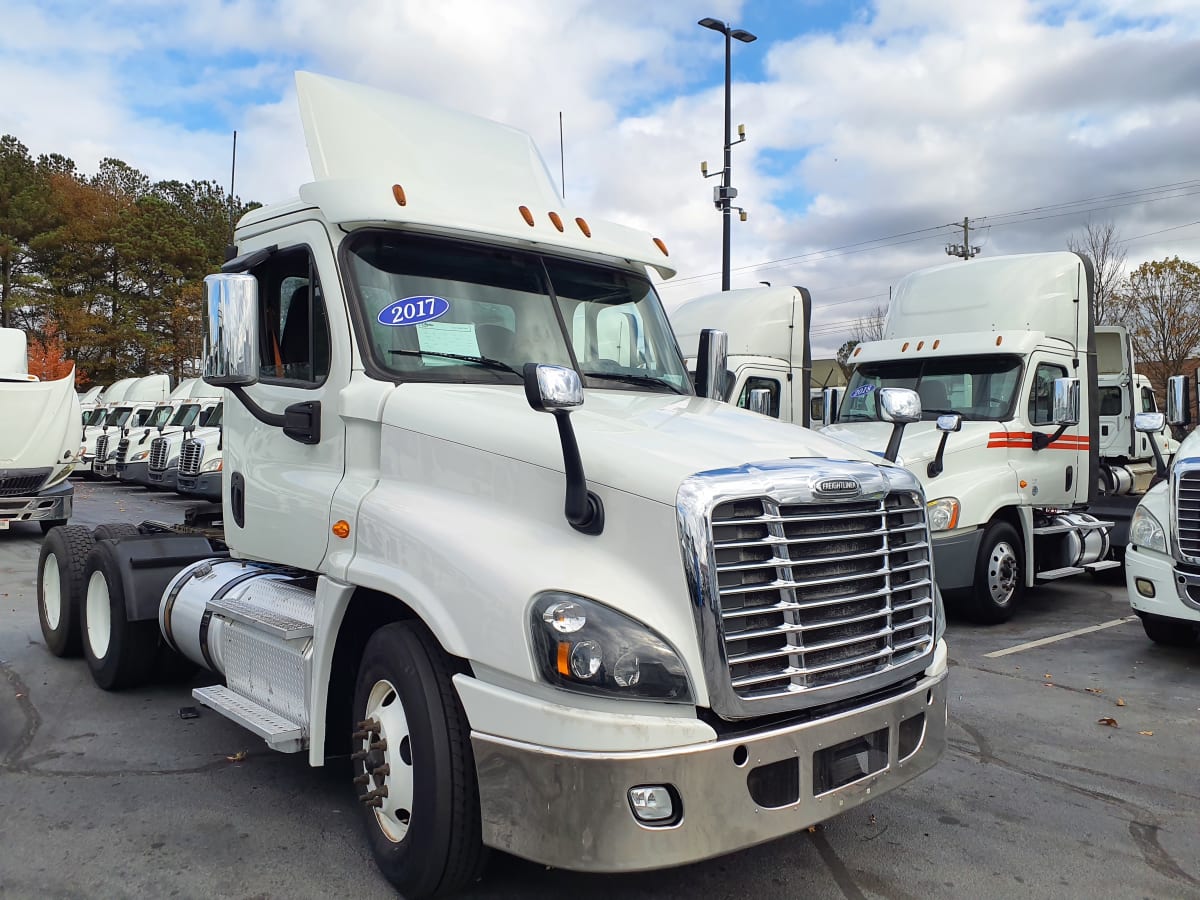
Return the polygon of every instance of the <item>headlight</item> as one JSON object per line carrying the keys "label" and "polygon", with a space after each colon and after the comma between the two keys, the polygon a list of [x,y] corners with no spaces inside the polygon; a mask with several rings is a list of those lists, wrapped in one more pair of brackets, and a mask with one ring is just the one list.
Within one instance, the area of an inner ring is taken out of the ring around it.
{"label": "headlight", "polygon": [[664,639],[645,625],[593,600],[560,592],[548,592],[538,596],[532,605],[530,622],[536,666],[548,682],[564,689],[610,697],[661,700],[692,704],[693,697],[682,661]]}
{"label": "headlight", "polygon": [[202,473],[217,472],[222,471],[223,463],[223,458],[218,457],[203,464],[200,470]]}
{"label": "headlight", "polygon": [[1148,510],[1144,504],[1139,504],[1136,508],[1130,525],[1129,542],[1137,546],[1167,554],[1167,548],[1164,530],[1154,515]]}
{"label": "headlight", "polygon": [[147,449],[135,453],[130,456],[128,462],[135,462],[143,460],[147,458],[151,450]]}
{"label": "headlight", "polygon": [[960,507],[958,498],[946,497],[929,501],[927,505],[927,515],[929,527],[932,532],[950,530],[956,527],[958,522]]}

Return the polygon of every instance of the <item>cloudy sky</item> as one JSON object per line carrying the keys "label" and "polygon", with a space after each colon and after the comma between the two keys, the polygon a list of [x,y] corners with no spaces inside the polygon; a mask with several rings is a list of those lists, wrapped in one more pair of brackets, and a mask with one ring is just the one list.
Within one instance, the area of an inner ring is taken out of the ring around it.
{"label": "cloudy sky", "polygon": [[[733,182],[750,218],[733,226],[733,288],[765,282],[803,284],[814,294],[814,351],[830,356],[859,318],[887,302],[889,286],[908,271],[949,261],[943,247],[963,235],[949,224],[971,218],[971,240],[987,255],[1061,248],[1089,222],[1116,224],[1132,264],[1174,255],[1200,263],[1200,6],[1193,0],[990,0],[986,4],[939,0],[359,0],[220,0],[92,2],[0,0],[0,133],[13,133],[35,153],[62,152],[90,174],[105,155],[120,158],[156,178],[228,180],[231,132],[238,130],[237,194],[263,202],[286,198],[311,177],[296,108],[292,72],[304,69],[407,93],[517,126],[533,134],[554,174],[563,170],[570,209],[646,228],[666,239],[680,275],[660,286],[667,307],[720,287],[720,220],[698,162],[719,168],[723,135],[723,37],[696,24],[707,15],[755,33],[757,42],[733,45],[733,119],[746,125],[748,140],[734,149]],[[565,153],[558,153],[561,112]]]}

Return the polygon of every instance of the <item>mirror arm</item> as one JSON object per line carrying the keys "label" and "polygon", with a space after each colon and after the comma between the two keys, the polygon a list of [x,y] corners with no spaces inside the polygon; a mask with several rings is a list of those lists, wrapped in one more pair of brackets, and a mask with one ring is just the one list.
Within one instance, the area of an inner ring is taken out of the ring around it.
{"label": "mirror arm", "polygon": [[1036,451],[1044,449],[1052,444],[1064,434],[1069,425],[1065,424],[1059,426],[1053,434],[1048,435],[1042,432],[1034,431],[1032,437],[1032,449]]}
{"label": "mirror arm", "polygon": [[941,438],[934,459],[927,465],[927,476],[931,478],[940,475],[943,470],[943,457],[945,448],[950,432],[948,431],[942,431]]}
{"label": "mirror arm", "polygon": [[595,535],[602,533],[604,526],[604,513],[602,501],[596,494],[588,489],[576,437],[567,410],[554,410],[553,414],[556,422],[562,447],[566,480],[566,489],[564,505],[564,515],[572,527],[584,534]]}
{"label": "mirror arm", "polygon": [[1167,464],[1163,456],[1162,451],[1157,442],[1155,434],[1149,435],[1151,447],[1155,462],[1155,470],[1154,481],[1157,482],[1167,478]]}
{"label": "mirror arm", "polygon": [[884,456],[888,461],[895,462],[898,455],[902,437],[906,424],[905,422],[893,422],[892,430]]}

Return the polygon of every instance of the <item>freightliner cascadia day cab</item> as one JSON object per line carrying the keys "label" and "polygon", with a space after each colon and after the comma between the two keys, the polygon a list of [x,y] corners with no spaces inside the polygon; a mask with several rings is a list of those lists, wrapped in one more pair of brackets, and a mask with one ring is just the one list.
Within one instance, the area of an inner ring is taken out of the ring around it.
{"label": "freightliner cascadia day cab", "polygon": [[[58,528],[45,539],[38,592],[48,646],[62,654],[81,648],[98,685],[110,689],[147,682],[182,656],[224,678],[193,695],[285,752],[303,752],[314,767],[347,752],[368,838],[382,872],[410,899],[471,885],[490,846],[558,868],[605,872],[659,868],[711,857],[800,830],[904,783],[934,764],[945,746],[947,657],[920,483],[905,469],[817,434],[697,396],[646,268],[673,275],[664,244],[648,234],[567,211],[527,134],[346,82],[300,73],[297,90],[315,179],[293,200],[249,212],[236,229],[237,256],[208,281],[206,379],[224,387],[222,530],[205,534],[144,522],[137,535]],[[704,374],[724,372],[720,334],[707,334]]]}
{"label": "freightliner cascadia day cab", "polygon": [[60,380],[43,381],[28,372],[27,338],[24,330],[0,327],[0,495],[0,530],[8,530],[12,522],[38,522],[44,531],[67,522],[72,513],[73,489],[68,477],[79,459],[82,445],[82,413],[75,387],[74,369]]}
{"label": "freightliner cascadia day cab", "polygon": [[[180,447],[174,489],[181,494],[203,498],[209,501],[219,502],[222,496],[223,450],[222,433],[223,405],[219,403],[208,414],[201,426],[188,432]],[[153,468],[151,474],[152,480],[155,474]]]}
{"label": "freightliner cascadia day cab", "polygon": [[[1116,567],[1124,550],[1133,509],[1157,468],[1144,457],[1161,456],[1163,436],[1135,443],[1132,427],[1121,431],[1123,415],[1133,415],[1133,399],[1111,401],[1101,428],[1100,371],[1107,387],[1131,393],[1136,383],[1128,340],[1121,328],[1094,328],[1091,261],[1072,252],[1006,256],[948,264],[910,274],[898,284],[889,310],[883,340],[858,345],[851,358],[855,366],[835,423],[823,433],[876,451],[891,443],[901,461],[922,480],[928,499],[938,581],[949,602],[958,596],[965,612],[986,623],[1009,619],[1025,588],[1039,582]],[[884,386],[909,386],[921,395],[922,421],[899,431],[878,421],[876,395]]]}
{"label": "freightliner cascadia day cab", "polygon": [[[1169,646],[1192,646],[1200,635],[1200,431],[1190,431],[1174,454],[1167,479],[1160,480],[1147,491],[1133,514],[1125,563],[1126,580],[1131,606],[1141,620],[1147,637],[1157,643]],[[1168,379],[1168,411],[1165,418],[1175,427],[1189,427],[1191,404],[1188,378],[1177,376]],[[1161,430],[1164,417],[1161,413],[1145,411],[1136,416],[1137,431],[1154,436]]]}
{"label": "freightliner cascadia day cab", "polygon": [[92,474],[104,478],[111,478],[117,475],[116,465],[120,442],[137,429],[144,429],[157,408],[165,404],[171,392],[170,375],[160,373],[134,379],[129,385],[121,401],[101,426],[101,433],[95,440]]}

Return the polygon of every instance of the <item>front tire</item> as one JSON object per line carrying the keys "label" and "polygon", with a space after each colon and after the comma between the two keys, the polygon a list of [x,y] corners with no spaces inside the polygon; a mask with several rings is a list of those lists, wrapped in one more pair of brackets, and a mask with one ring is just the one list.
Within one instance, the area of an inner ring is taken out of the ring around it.
{"label": "front tire", "polygon": [[1191,622],[1167,618],[1143,613],[1141,617],[1143,628],[1148,638],[1157,644],[1175,647],[1189,647],[1196,643],[1197,637],[1197,626]]}
{"label": "front tire", "polygon": [[1010,523],[996,520],[986,528],[978,553],[974,581],[966,613],[974,621],[985,624],[998,624],[1010,620],[1023,596],[1025,586],[1024,571],[1025,560],[1019,533]]}
{"label": "front tire", "polygon": [[94,541],[90,530],[83,526],[66,526],[48,532],[41,545],[39,557],[37,590],[39,622],[46,646],[53,655],[60,657],[78,656],[81,652],[80,606],[86,584],[85,568],[88,557],[94,546]]}
{"label": "front tire", "polygon": [[82,605],[81,626],[84,654],[96,684],[104,690],[113,691],[143,685],[149,680],[159,653],[160,639],[156,620],[131,622],[127,620],[124,588],[119,565],[112,544],[100,543],[95,546],[88,558],[85,570],[86,587]]}
{"label": "front tire", "polygon": [[374,633],[366,644],[359,669],[353,705],[355,723],[353,769],[368,839],[381,873],[409,900],[453,893],[474,881],[482,870],[486,854],[481,841],[480,807],[468,723],[451,680],[450,661],[431,634],[416,622],[389,623]]}

